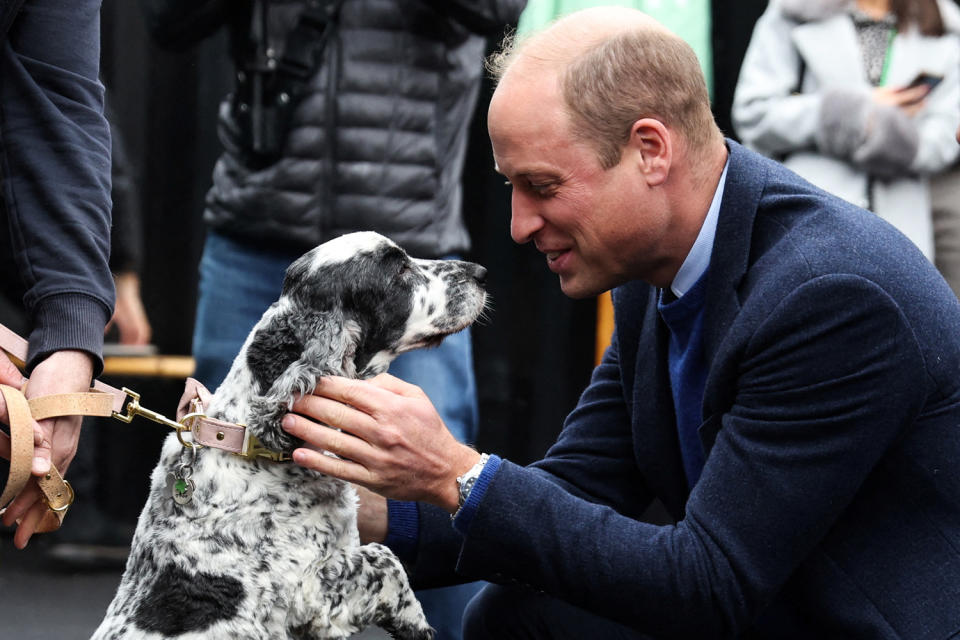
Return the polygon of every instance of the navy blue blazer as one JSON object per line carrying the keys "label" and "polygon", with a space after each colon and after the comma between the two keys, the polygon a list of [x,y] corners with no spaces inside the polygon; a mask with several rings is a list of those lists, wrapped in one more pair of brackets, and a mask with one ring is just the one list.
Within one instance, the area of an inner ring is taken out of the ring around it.
{"label": "navy blue blazer", "polygon": [[[960,633],[960,304],[935,269],[907,239],[884,221],[812,186],[783,167],[729,141],[730,162],[709,271],[705,347],[709,366],[699,434],[707,457],[702,476],[691,492],[683,475],[667,366],[667,331],[657,312],[655,288],[634,281],[614,290],[615,332],[611,345],[554,446],[541,461],[524,469],[505,460],[495,475],[465,538],[452,531],[447,514],[421,506],[416,584],[440,583],[451,569],[471,578],[524,583],[651,635],[690,638],[874,638],[943,639]],[[639,519],[654,497],[676,518],[676,525],[654,526]]]}

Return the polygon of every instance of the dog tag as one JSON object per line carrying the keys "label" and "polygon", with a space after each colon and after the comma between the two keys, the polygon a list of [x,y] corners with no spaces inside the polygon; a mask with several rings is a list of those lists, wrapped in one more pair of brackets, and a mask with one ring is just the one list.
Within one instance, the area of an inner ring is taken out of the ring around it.
{"label": "dog tag", "polygon": [[173,473],[169,473],[167,477],[167,487],[173,500],[178,504],[183,505],[191,501],[195,486],[192,480],[188,478],[179,477]]}

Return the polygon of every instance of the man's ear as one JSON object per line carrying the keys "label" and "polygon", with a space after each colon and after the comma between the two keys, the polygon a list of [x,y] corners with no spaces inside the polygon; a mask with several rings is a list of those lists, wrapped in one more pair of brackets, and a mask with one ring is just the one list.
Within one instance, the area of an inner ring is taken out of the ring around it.
{"label": "man's ear", "polygon": [[653,187],[662,185],[669,175],[672,163],[673,149],[671,134],[664,124],[658,120],[651,118],[643,118],[633,123],[630,133],[629,145],[634,149],[641,173],[645,176],[648,186]]}

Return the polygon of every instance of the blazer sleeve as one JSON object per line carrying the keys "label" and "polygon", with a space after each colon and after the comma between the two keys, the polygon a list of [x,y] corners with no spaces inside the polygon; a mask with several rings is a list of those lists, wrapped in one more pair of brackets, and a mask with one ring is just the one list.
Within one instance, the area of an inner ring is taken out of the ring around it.
{"label": "blazer sleeve", "polygon": [[[838,519],[896,435],[918,415],[923,403],[924,365],[917,342],[900,309],[880,286],[858,277],[839,275],[810,279],[787,292],[755,330],[738,360],[735,403],[715,419],[719,429],[701,478],[689,497],[684,518],[674,526],[649,525],[604,503],[586,499],[592,493],[616,497],[622,490],[576,492],[554,479],[565,474],[564,463],[582,467],[581,455],[556,453],[535,468],[522,468],[504,461],[490,485],[460,549],[457,571],[472,578],[523,583],[648,634],[676,637],[734,637],[754,620]],[[601,435],[606,427],[593,424]],[[850,349],[851,344],[872,346]]]}
{"label": "blazer sleeve", "polygon": [[573,495],[593,503],[608,505],[632,517],[639,517],[654,498],[636,465],[633,453],[633,440],[626,398],[632,391],[626,392],[623,387],[619,358],[620,340],[616,330],[601,363],[593,372],[590,383],[567,419],[557,441],[548,451],[544,458],[530,466],[530,470],[550,482],[557,484]]}
{"label": "blazer sleeve", "polygon": [[[621,381],[618,359],[618,337],[615,333],[600,365],[595,369],[590,383],[582,395],[577,406],[567,419],[558,440],[550,449],[543,460],[535,463],[524,471],[542,482],[558,487],[562,493],[589,503],[609,505],[632,518],[639,518],[654,498],[634,462],[632,440]],[[454,571],[463,538],[452,527],[449,514],[432,506],[420,504],[417,560],[412,572],[414,588],[427,588],[462,582],[467,578]],[[520,468],[505,461],[512,468]]]}

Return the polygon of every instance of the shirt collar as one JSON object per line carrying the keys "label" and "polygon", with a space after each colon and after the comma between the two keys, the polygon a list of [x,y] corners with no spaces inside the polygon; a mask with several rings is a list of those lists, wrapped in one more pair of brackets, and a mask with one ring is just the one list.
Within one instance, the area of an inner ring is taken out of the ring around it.
{"label": "shirt collar", "polygon": [[728,157],[716,189],[709,209],[697,237],[692,247],[670,286],[671,292],[678,298],[682,297],[699,279],[706,271],[710,262],[723,192],[729,163]]}

